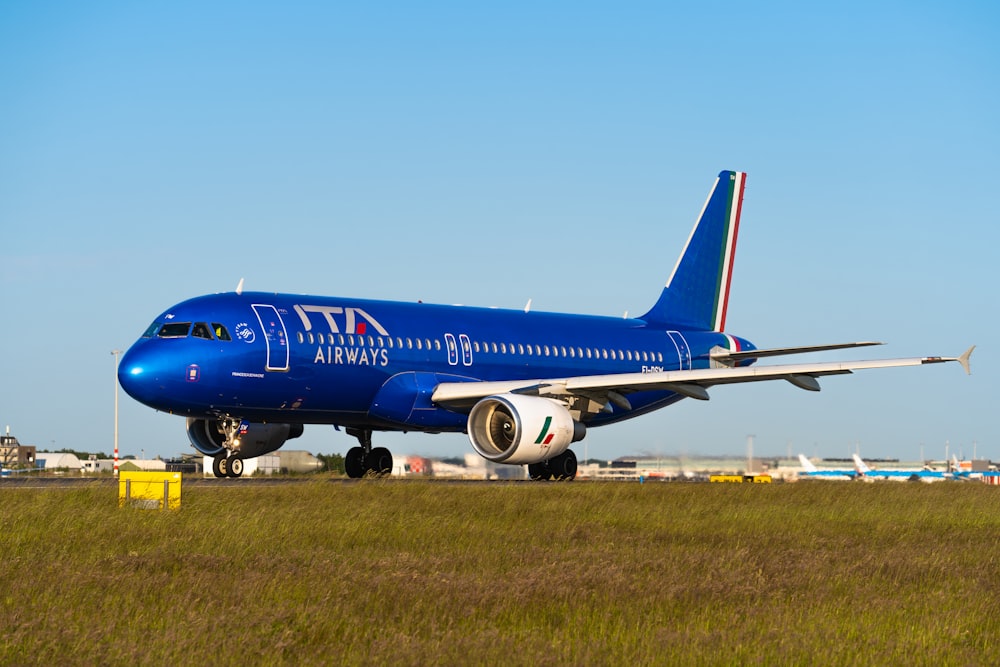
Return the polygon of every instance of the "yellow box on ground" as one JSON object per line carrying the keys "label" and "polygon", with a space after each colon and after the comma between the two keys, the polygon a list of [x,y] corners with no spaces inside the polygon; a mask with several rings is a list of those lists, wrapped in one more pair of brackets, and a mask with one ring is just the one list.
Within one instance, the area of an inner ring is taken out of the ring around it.
{"label": "yellow box on ground", "polygon": [[179,509],[181,504],[182,473],[175,472],[121,471],[119,475],[119,494],[118,498],[120,507],[127,506],[143,509]]}

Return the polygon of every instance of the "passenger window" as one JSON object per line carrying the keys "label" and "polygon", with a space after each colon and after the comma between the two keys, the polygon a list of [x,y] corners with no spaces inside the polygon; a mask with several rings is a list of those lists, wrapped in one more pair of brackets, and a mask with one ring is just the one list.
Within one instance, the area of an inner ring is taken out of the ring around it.
{"label": "passenger window", "polygon": [[441,349],[441,345],[440,340],[436,339],[434,341],[434,347],[435,351],[440,351]]}
{"label": "passenger window", "polygon": [[227,330],[225,326],[220,323],[212,322],[212,327],[215,333],[216,338],[222,341],[231,341],[231,337]]}
{"label": "passenger window", "polygon": [[176,323],[172,323],[164,324],[157,335],[162,338],[182,338],[187,337],[191,324],[188,322],[180,322]]}
{"label": "passenger window", "polygon": [[300,344],[304,343],[304,336],[302,332],[298,332],[297,337],[298,341]]}

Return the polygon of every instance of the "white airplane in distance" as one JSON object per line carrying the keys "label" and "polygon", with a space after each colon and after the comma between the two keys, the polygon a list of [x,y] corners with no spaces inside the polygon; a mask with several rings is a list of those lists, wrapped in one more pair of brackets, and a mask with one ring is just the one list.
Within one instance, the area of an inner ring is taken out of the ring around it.
{"label": "white airplane in distance", "polygon": [[800,453],[799,458],[802,469],[798,474],[800,478],[818,479],[825,480],[855,480],[858,476],[857,471],[852,469],[821,469],[814,465],[805,455]]}
{"label": "white airplane in distance", "polygon": [[859,477],[867,481],[869,480],[912,481],[933,482],[956,478],[951,472],[929,470],[905,469],[871,469],[856,453],[852,455]]}

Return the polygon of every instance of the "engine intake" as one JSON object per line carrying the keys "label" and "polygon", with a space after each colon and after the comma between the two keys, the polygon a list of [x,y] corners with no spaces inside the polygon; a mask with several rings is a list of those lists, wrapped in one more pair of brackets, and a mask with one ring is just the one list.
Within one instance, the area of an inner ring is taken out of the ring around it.
{"label": "engine intake", "polygon": [[487,397],[479,401],[471,410],[468,420],[468,433],[474,449],[486,459],[497,463],[516,464],[531,464],[548,460],[566,451],[571,443],[584,439],[586,432],[585,425],[574,420],[564,405],[552,399],[514,394],[501,394]]}
{"label": "engine intake", "polygon": [[[251,423],[244,433],[239,434],[239,446],[233,450],[243,458],[251,458],[272,452],[280,448],[286,441],[301,436],[304,430],[302,424],[269,424]],[[227,448],[225,432],[218,420],[187,418],[187,431],[189,439],[196,450],[207,456],[216,456],[224,452]]]}

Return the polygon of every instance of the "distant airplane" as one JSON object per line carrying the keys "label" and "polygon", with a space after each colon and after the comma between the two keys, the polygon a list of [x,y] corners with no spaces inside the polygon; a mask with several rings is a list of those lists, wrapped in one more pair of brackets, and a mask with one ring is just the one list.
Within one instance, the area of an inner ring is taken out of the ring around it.
{"label": "distant airplane", "polygon": [[821,469],[814,465],[805,455],[800,453],[799,459],[802,470],[798,473],[800,478],[810,478],[828,480],[853,480],[857,478],[859,473],[854,469]]}
{"label": "distant airplane", "polygon": [[[781,379],[809,391],[819,391],[818,377],[868,369],[957,361],[968,371],[971,348],[961,356],[753,366],[762,357],[867,346],[869,342],[758,350],[748,340],[724,332],[746,174],[727,170],[718,176],[684,249],[656,303],[643,316],[618,318],[496,309],[241,291],[192,298],[164,311],[120,360],[119,381],[128,394],[151,408],[186,417],[189,440],[198,451],[214,458],[213,472],[219,476],[240,476],[244,459],[272,452],[302,433],[304,424],[329,424],[343,428],[360,443],[346,452],[345,465],[349,477],[389,474],[393,458],[387,448],[371,446],[374,431],[467,432],[476,452],[494,463],[527,464],[532,479],[572,479],[578,464],[570,445],[584,438],[587,429],[635,417],[689,398],[708,400],[708,389],[718,385]],[[587,268],[575,266],[577,282],[587,279]],[[565,266],[560,281],[574,267]]]}
{"label": "distant airplane", "polygon": [[852,455],[858,475],[863,479],[868,480],[913,481],[933,482],[956,478],[952,472],[938,471],[926,469],[873,469],[866,464],[857,453]]}

